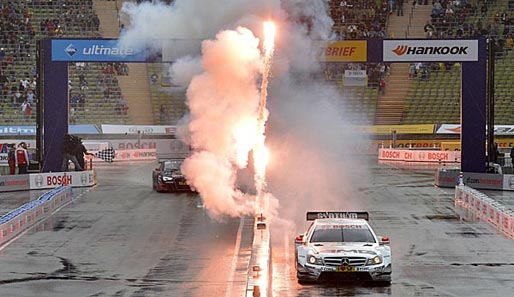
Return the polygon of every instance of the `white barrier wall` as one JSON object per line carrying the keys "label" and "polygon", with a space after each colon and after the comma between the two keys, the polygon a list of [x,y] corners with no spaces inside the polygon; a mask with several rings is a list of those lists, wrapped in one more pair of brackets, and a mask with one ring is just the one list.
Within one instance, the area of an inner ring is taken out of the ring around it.
{"label": "white barrier wall", "polygon": [[88,187],[92,186],[96,184],[96,174],[94,170],[89,170],[85,171],[73,171],[67,172],[45,173],[41,173],[29,174],[30,184],[30,190],[38,189],[42,189],[55,188],[61,185],[69,185],[73,187]]}
{"label": "white barrier wall", "polygon": [[0,176],[0,192],[27,190],[52,189],[62,185],[69,185],[73,187],[90,187],[96,185],[96,172],[93,170],[88,170],[86,171],[58,172],[56,173],[38,173],[18,175],[8,175]]}
{"label": "white barrier wall", "polygon": [[39,221],[51,215],[54,210],[73,200],[72,188],[68,186],[66,187],[63,186],[50,191],[42,195],[36,200],[27,203],[0,217],[0,246],[16,237],[18,235]]}
{"label": "white barrier wall", "polygon": [[508,209],[503,205],[493,200],[484,194],[474,189],[467,186],[456,186],[455,197],[455,205],[463,208],[469,212],[473,217],[490,223],[494,227],[502,233],[511,238],[514,239],[514,212]]}
{"label": "white barrier wall", "polygon": [[266,297],[271,296],[271,251],[269,225],[260,217],[255,217],[254,234],[252,246],[252,251],[247,276],[246,297],[254,297],[259,296]]}
{"label": "white barrier wall", "polygon": [[440,162],[451,163],[460,163],[461,159],[461,151],[448,151],[426,150],[416,150],[384,148],[379,148],[379,154],[378,156],[379,160],[399,161],[414,162],[432,162],[436,163]]}

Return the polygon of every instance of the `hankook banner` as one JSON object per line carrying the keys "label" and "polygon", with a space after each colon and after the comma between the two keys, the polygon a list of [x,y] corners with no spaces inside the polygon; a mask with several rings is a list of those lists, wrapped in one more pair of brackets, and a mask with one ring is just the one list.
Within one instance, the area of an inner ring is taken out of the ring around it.
{"label": "hankook banner", "polygon": [[383,62],[406,62],[445,61],[478,61],[478,40],[383,40]]}

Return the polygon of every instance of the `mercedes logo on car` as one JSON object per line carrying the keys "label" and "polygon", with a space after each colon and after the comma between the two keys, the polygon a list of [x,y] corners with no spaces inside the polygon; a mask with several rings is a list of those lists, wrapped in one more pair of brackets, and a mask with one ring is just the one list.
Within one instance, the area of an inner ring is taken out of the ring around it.
{"label": "mercedes logo on car", "polygon": [[349,259],[347,258],[343,258],[341,259],[341,263],[343,266],[347,266],[351,263],[349,263]]}

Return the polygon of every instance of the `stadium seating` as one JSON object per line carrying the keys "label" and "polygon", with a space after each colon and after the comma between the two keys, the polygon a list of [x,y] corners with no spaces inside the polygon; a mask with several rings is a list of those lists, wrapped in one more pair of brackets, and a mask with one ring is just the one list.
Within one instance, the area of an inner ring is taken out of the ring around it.
{"label": "stadium seating", "polygon": [[[99,21],[93,10],[91,0],[66,0],[50,1],[34,0],[32,1],[5,1],[1,4],[3,13],[0,18],[3,25],[0,39],[1,72],[7,77],[7,81],[3,84],[7,86],[7,91],[2,90],[1,103],[3,107],[0,116],[0,124],[35,124],[35,104],[32,105],[32,114],[27,118],[20,110],[20,102],[26,96],[25,92],[20,92],[22,96],[14,103],[12,99],[21,80],[31,81],[35,76],[35,40],[47,37],[99,38]],[[97,77],[102,71],[101,65],[93,63],[79,69],[74,64],[70,64],[69,86],[71,86],[70,99],[80,92],[79,74],[88,82],[87,89],[87,100],[80,108],[74,107],[70,114],[70,122],[79,123],[125,123],[130,122],[130,118],[119,111],[116,105],[118,99],[121,94],[115,76],[106,81],[111,92],[111,101],[105,102],[102,92],[102,85],[97,84]],[[34,87],[29,88],[35,93]]]}

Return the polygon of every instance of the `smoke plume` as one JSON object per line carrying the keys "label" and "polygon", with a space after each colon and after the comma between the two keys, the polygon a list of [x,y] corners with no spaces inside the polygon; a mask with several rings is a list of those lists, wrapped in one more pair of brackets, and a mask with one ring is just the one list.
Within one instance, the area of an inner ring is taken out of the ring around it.
{"label": "smoke plume", "polygon": [[202,52],[176,62],[171,70],[175,81],[183,85],[189,83],[187,97],[190,113],[185,121],[189,134],[184,136],[197,151],[184,163],[183,170],[189,180],[199,191],[210,214],[216,217],[255,213],[254,198],[239,191],[235,185],[237,169],[247,166],[248,153],[256,143],[246,137],[255,133],[260,90],[258,88],[262,67],[260,45],[262,22],[271,19],[278,25],[277,41],[270,82],[268,107],[269,113],[266,144],[270,150],[271,159],[267,174],[268,192],[279,200],[269,199],[273,210],[280,201],[279,217],[286,219],[304,218],[305,210],[358,209],[358,194],[353,190],[352,171],[363,166],[352,154],[359,143],[367,140],[356,134],[348,119],[352,116],[344,110],[344,97],[336,87],[317,82],[320,71],[315,50],[317,39],[331,39],[333,22],[328,13],[328,0],[288,0],[280,1],[226,0],[222,1],[176,0],[173,5],[144,3],[139,5],[125,3],[121,12],[131,20],[127,32],[122,38],[124,45],[144,48],[147,40],[167,38],[195,38],[206,39],[202,44]]}

